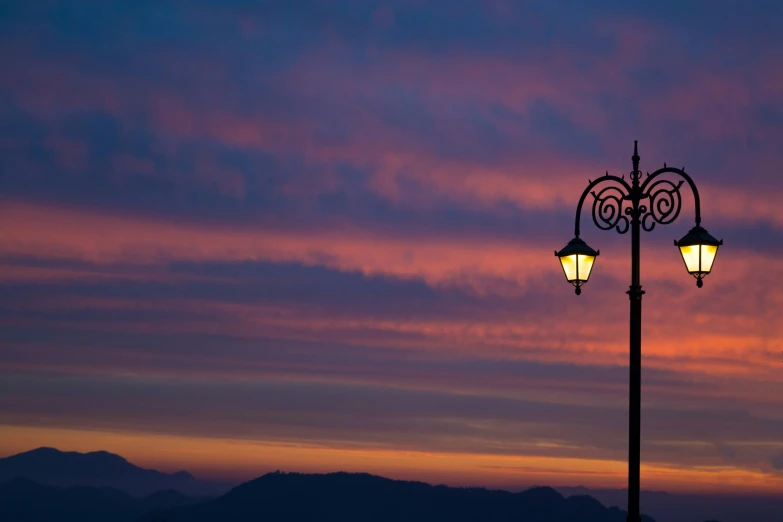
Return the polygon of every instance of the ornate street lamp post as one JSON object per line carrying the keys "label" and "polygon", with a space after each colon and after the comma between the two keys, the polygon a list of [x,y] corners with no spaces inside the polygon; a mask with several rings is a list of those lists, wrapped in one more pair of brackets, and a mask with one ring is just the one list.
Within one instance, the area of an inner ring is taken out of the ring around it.
{"label": "ornate street lamp post", "polygon": [[[624,178],[607,174],[589,183],[578,202],[575,221],[575,237],[560,251],[556,252],[568,281],[573,284],[577,295],[581,294],[581,286],[587,282],[599,252],[592,249],[580,237],[580,217],[582,206],[588,194],[593,194],[592,218],[597,227],[603,230],[616,229],[621,235],[631,231],[632,254],[632,270],[631,285],[627,293],[630,299],[630,380],[628,484],[628,522],[640,522],[639,494],[640,490],[640,415],[641,373],[641,306],[643,291],[640,282],[640,230],[651,231],[657,223],[662,225],[672,223],[679,215],[681,208],[680,187],[687,182],[693,193],[695,204],[695,226],[681,240],[673,242],[679,249],[689,273],[697,279],[697,287],[703,287],[703,277],[710,273],[718,249],[722,242],[711,236],[701,225],[699,194],[694,182],[684,170],[665,166],[643,178],[639,165],[639,157],[635,141],[630,185]],[[675,182],[661,175],[673,174],[682,178]]]}

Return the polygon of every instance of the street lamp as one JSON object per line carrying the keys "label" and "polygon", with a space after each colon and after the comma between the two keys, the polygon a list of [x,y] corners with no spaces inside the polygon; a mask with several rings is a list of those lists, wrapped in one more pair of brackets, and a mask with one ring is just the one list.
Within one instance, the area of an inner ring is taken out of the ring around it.
{"label": "street lamp", "polygon": [[575,286],[577,295],[581,295],[581,287],[589,278],[595,259],[600,253],[600,251],[596,251],[589,247],[580,237],[574,237],[565,247],[554,254],[559,258],[568,282]]}
{"label": "street lamp", "polygon": [[697,285],[700,289],[703,285],[703,277],[710,273],[719,246],[724,242],[716,239],[700,226],[696,226],[689,231],[683,238],[678,241],[674,241],[675,246],[679,248],[687,269],[689,273],[697,278]]}
{"label": "street lamp", "polygon": [[[556,252],[568,282],[574,285],[576,294],[581,295],[581,286],[587,282],[599,251],[592,250],[580,237],[580,217],[583,204],[589,193],[593,195],[592,215],[594,224],[601,230],[614,229],[622,235],[631,230],[632,256],[632,281],[628,292],[630,303],[630,365],[628,495],[628,522],[639,522],[640,460],[641,333],[641,304],[643,292],[640,282],[640,232],[653,230],[656,224],[666,225],[673,222],[679,215],[681,208],[680,187],[687,182],[694,196],[696,225],[679,241],[675,240],[688,272],[695,277],[699,288],[703,287],[703,278],[710,273],[719,247],[723,242],[716,239],[701,227],[700,202],[698,191],[693,181],[683,170],[667,166],[643,177],[639,167],[640,159],[635,141],[630,184],[623,178],[607,174],[589,183],[578,202],[575,220],[575,237],[562,249]],[[661,176],[672,173],[680,178],[676,182]]]}

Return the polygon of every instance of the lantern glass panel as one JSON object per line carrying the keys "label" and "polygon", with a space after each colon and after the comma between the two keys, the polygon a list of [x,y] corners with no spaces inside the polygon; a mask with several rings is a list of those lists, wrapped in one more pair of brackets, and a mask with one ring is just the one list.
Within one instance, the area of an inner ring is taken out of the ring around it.
{"label": "lantern glass panel", "polygon": [[560,261],[567,279],[570,282],[586,282],[589,278],[596,257],[582,254],[573,254],[560,257]]}

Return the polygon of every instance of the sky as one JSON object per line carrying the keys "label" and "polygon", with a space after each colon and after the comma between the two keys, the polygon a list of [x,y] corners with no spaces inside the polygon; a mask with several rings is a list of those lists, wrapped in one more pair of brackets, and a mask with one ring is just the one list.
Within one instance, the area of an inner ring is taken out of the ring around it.
{"label": "sky", "polygon": [[643,233],[642,488],[684,492],[783,492],[783,173],[783,4],[771,1],[445,1],[254,1],[244,0],[0,1],[0,6],[0,435],[0,457],[41,446],[80,451],[111,450],[140,465],[168,471],[186,469],[200,477],[245,480],[269,471],[359,471],[438,483],[511,488],[534,485],[624,487],[627,473],[629,236],[596,229],[586,203],[581,238],[602,252],[580,297],[568,285],[553,252],[572,238],[575,206],[588,182],[606,173],[629,177],[634,140],[638,140],[642,171],[684,166],[700,191],[703,226],[725,243],[700,290],[672,244],[694,225],[693,195],[683,186],[681,215],[674,223]]}

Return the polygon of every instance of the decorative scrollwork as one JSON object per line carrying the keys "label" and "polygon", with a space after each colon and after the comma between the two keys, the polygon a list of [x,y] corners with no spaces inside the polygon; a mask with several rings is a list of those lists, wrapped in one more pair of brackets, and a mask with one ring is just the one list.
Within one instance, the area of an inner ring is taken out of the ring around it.
{"label": "decorative scrollwork", "polygon": [[643,216],[641,223],[644,230],[649,231],[653,230],[656,223],[663,225],[671,223],[678,217],[681,209],[681,202],[680,187],[685,183],[681,180],[676,184],[668,179],[662,179],[651,184],[642,197],[649,198],[649,210],[644,206],[640,206],[640,216]]}
{"label": "decorative scrollwork", "polygon": [[627,216],[627,208],[623,216],[623,201],[627,198],[627,194],[618,186],[611,185],[604,188],[598,192],[593,191],[594,200],[592,210],[593,221],[598,228],[604,230],[608,230],[615,228],[621,235],[628,231],[630,222]]}
{"label": "decorative scrollwork", "polygon": [[[650,232],[659,224],[664,225],[674,222],[680,214],[682,201],[680,190],[686,182],[693,194],[696,226],[700,225],[701,221],[699,193],[691,177],[682,169],[665,166],[643,176],[639,166],[639,158],[636,142],[632,159],[634,168],[630,176],[630,184],[625,178],[607,173],[594,181],[588,180],[588,186],[584,189],[577,205],[574,230],[576,239],[580,236],[580,221],[583,205],[589,195],[593,195],[592,216],[594,224],[601,230],[609,230],[614,229],[623,235],[632,228],[635,233],[638,227]],[[674,181],[667,179],[671,176],[681,178]],[[597,187],[605,187],[598,191]]]}

